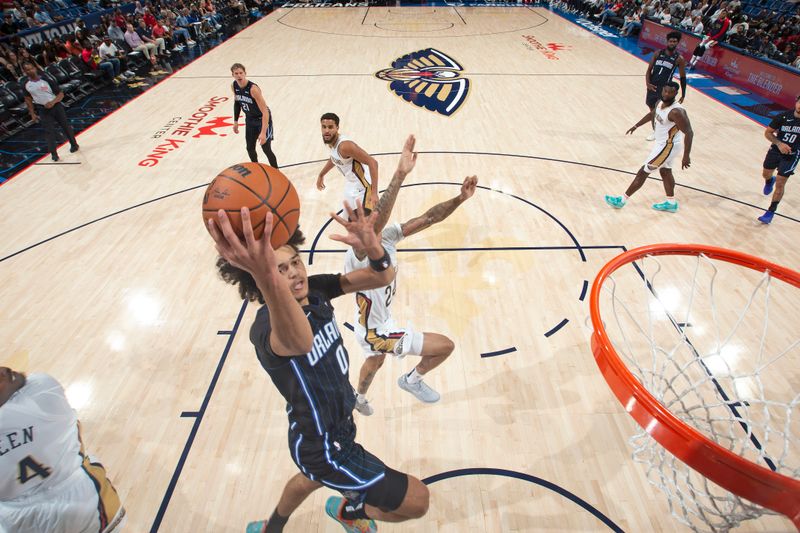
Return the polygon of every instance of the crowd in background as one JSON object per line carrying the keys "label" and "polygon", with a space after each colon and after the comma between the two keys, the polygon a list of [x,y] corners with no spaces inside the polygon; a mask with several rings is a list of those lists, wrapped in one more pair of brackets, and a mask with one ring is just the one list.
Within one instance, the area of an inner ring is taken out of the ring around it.
{"label": "crowd in background", "polygon": [[99,23],[89,28],[81,17],[74,22],[74,30],[41,42],[25,45],[18,34],[28,29],[59,22],[58,12],[67,9],[75,9],[74,0],[58,0],[45,5],[58,7],[53,14],[44,10],[44,3],[38,4],[33,0],[7,0],[3,23],[0,27],[0,32],[7,36],[0,44],[0,78],[5,81],[16,81],[23,75],[22,64],[27,61],[33,62],[38,69],[43,70],[49,65],[71,57],[79,58],[81,66],[88,71],[99,71],[117,82],[134,75],[125,66],[129,53],[136,52],[143,55],[152,73],[172,54],[194,46],[198,40],[212,36],[222,29],[223,13],[235,12],[245,18],[253,11],[264,7],[261,0],[149,0],[143,3],[135,2],[134,9],[126,14],[119,5],[112,4],[113,0],[82,0],[81,9],[102,10]]}
{"label": "crowd in background", "polygon": [[706,35],[724,13],[731,21],[723,42],[748,54],[786,64],[800,69],[800,57],[797,52],[800,41],[800,16],[796,5],[788,2],[771,2],[767,8],[767,0],[755,0],[745,5],[739,0],[722,1],[716,0],[565,0],[566,7],[570,10],[596,19],[601,23],[620,27],[622,36],[634,35],[639,31],[644,20],[649,19],[664,25],[675,27],[697,35]]}

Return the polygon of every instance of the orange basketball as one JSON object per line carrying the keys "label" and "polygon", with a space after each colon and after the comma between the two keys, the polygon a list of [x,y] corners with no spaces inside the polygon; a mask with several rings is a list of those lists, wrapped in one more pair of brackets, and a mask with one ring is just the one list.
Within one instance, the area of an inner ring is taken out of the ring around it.
{"label": "orange basketball", "polygon": [[273,215],[273,225],[271,237],[272,248],[276,249],[285,244],[298,227],[300,208],[298,195],[293,185],[282,172],[265,164],[248,162],[231,166],[219,173],[209,185],[203,198],[203,221],[207,228],[207,219],[214,218],[217,223],[217,212],[220,208],[226,211],[233,227],[240,238],[244,239],[240,209],[248,206],[255,237],[259,240],[263,234],[266,214],[271,211]]}

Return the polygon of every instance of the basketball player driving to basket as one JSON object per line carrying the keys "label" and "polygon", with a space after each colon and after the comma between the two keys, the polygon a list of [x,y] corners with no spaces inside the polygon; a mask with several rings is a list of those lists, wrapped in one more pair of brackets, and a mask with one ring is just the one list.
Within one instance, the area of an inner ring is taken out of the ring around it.
{"label": "basketball player driving to basket", "polygon": [[345,497],[329,497],[325,512],[350,532],[366,533],[377,530],[374,520],[400,522],[421,517],[428,511],[429,491],[419,479],[390,468],[355,441],[356,429],[352,415],[355,404],[355,395],[349,380],[349,357],[336,323],[331,300],[344,294],[388,285],[394,277],[391,259],[375,233],[374,226],[377,213],[366,216],[358,200],[355,211],[345,204],[348,221],[332,213],[333,218],[347,231],[345,235],[331,235],[334,239],[367,252],[369,266],[344,274],[308,275],[298,249],[305,239],[298,229],[286,245],[273,249],[270,242],[273,214],[266,214],[264,234],[258,241],[254,237],[249,212],[245,207],[241,212],[245,241],[237,236],[225,211],[220,209],[217,220],[210,219],[208,225],[220,256],[217,266],[223,280],[237,286],[242,297],[262,303],[249,333],[259,361],[287,402],[290,455],[300,471],[288,481],[271,518],[248,524],[247,533],[277,533],[282,531],[292,512],[314,491],[324,485],[338,491]]}

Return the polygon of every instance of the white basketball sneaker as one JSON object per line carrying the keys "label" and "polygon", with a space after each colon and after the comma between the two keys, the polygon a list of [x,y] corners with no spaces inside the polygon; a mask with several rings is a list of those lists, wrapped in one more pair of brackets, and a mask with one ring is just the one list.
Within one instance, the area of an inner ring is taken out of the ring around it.
{"label": "white basketball sneaker", "polygon": [[438,402],[440,398],[440,394],[427,385],[421,380],[414,384],[409,383],[407,379],[407,374],[403,373],[398,380],[398,384],[400,388],[412,394],[421,401],[427,403],[433,403]]}
{"label": "white basketball sneaker", "polygon": [[374,413],[374,409],[369,403],[369,401],[365,398],[362,400],[356,397],[355,409],[361,414],[365,416],[370,416]]}

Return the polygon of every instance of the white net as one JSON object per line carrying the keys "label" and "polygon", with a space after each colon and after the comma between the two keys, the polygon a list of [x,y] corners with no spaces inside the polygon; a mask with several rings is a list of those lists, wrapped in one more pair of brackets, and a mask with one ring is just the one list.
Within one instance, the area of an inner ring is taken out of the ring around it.
{"label": "white net", "polygon": [[[604,283],[602,301],[606,331],[618,355],[647,390],[678,418],[718,444],[744,458],[789,477],[800,478],[800,413],[795,413],[800,401],[800,339],[798,332],[800,305],[796,288],[767,274],[701,256],[650,256],[615,271]],[[694,531],[727,531],[747,520],[774,513],[726,491],[675,458],[644,430],[630,439],[635,460],[646,465],[648,480],[667,494],[672,515]],[[788,520],[775,519],[783,531],[795,529]]]}

